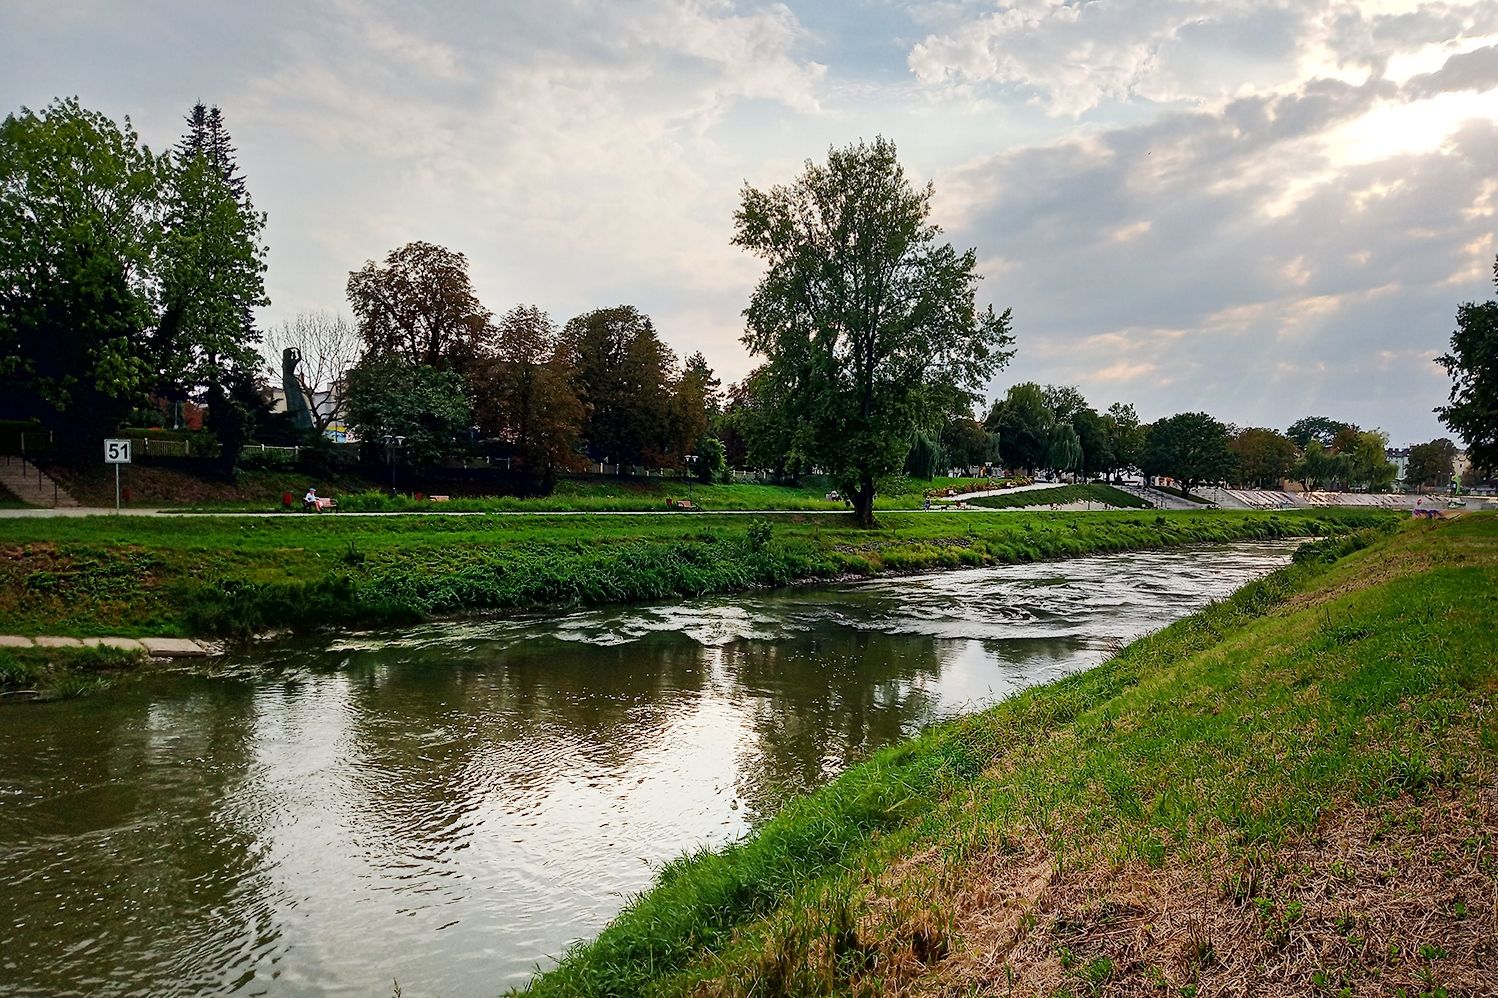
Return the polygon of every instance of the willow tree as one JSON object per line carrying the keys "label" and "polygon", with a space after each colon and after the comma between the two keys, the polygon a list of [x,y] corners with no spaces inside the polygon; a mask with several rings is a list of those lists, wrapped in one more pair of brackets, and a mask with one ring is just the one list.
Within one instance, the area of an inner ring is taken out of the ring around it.
{"label": "willow tree", "polygon": [[763,191],[745,185],[733,243],[759,256],[768,266],[747,307],[745,345],[767,359],[762,372],[771,403],[790,417],[797,449],[835,478],[863,524],[872,524],[876,480],[899,470],[916,429],[933,422],[957,395],[973,395],[1011,356],[1010,312],[977,307],[976,251],[959,252],[939,238],[942,229],[930,221],[933,186],[914,187],[899,164],[893,142],[880,138],[829,151],[826,165],[809,162],[793,183]]}

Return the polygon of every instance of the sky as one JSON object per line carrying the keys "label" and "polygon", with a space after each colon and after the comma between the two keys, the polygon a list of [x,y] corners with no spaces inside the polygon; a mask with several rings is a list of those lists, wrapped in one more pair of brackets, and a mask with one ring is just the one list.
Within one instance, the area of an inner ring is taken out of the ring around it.
{"label": "sky", "polygon": [[1444,434],[1431,409],[1445,401],[1450,381],[1433,359],[1447,347],[1459,302],[1491,298],[1498,223],[1498,3],[1316,0],[859,0],[770,3],[726,0],[370,0],[132,0],[0,0],[0,106],[7,112],[67,95],[134,126],[153,149],[171,146],[195,100],[221,106],[257,207],[269,213],[268,325],[313,309],[344,311],[347,273],[413,239],[431,240],[467,254],[478,296],[497,314],[521,303],[541,305],[559,322],[593,308],[625,303],[641,308],[680,355],[701,349],[726,383],[754,366],[738,339],[760,263],[729,243],[741,188],[785,183],[829,149],[880,134],[894,141],[909,176],[935,183],[934,217],[953,244],[978,251],[982,302],[1013,309],[1018,355],[989,387],[992,395],[1019,381],[1076,384],[1096,406],[1132,401],[1144,419],[1202,409],[1236,425],[1283,428],[1300,415],[1324,414],[1387,431],[1396,445]]}

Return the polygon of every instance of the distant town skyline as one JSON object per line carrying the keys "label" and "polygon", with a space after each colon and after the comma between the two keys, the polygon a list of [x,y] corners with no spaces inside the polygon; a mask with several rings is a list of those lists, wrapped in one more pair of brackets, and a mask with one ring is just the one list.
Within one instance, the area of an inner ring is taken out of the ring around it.
{"label": "distant town skyline", "polygon": [[481,299],[495,312],[534,302],[561,322],[590,308],[628,302],[648,313],[679,354],[702,350],[726,383],[752,366],[737,337],[758,264],[729,243],[740,186],[784,183],[829,147],[880,134],[895,140],[909,174],[936,184],[936,217],[956,245],[976,247],[986,278],[981,298],[1014,310],[1018,355],[990,392],[1027,380],[1078,385],[1095,405],[1132,401],[1146,420],[1198,408],[1238,424],[1283,428],[1299,416],[1319,413],[1386,430],[1397,446],[1448,434],[1432,413],[1450,384],[1432,358],[1445,349],[1459,301],[1491,298],[1498,196],[1498,3],[1185,0],[911,4],[866,2],[441,3],[266,2],[253,5],[13,0],[0,8],[0,77],[8,112],[68,95],[135,126],[155,150],[174,144],[195,100],[222,107],[255,203],[270,216],[267,326],[309,308],[347,312],[346,274],[411,239],[431,240],[467,254]]}

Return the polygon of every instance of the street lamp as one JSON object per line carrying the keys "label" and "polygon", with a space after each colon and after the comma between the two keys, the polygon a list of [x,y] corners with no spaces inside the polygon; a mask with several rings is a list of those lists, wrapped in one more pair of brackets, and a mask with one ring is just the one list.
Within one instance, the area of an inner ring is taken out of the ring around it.
{"label": "street lamp", "polygon": [[395,450],[403,445],[406,438],[404,435],[395,435],[385,434],[382,438],[385,445],[390,468],[392,496],[396,495],[396,473]]}
{"label": "street lamp", "polygon": [[693,488],[695,475],[693,467],[700,457],[696,454],[687,454],[684,458],[687,465],[688,482],[689,500],[689,504],[695,505]]}

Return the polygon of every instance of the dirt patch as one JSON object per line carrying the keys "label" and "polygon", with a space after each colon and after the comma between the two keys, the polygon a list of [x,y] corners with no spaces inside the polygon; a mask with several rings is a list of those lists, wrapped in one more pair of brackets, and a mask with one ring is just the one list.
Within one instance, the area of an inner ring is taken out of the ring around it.
{"label": "dirt patch", "polygon": [[1498,996],[1498,786],[1479,789],[1439,789],[1376,806],[1349,806],[1331,816],[1308,841],[1232,862],[1212,861],[1154,869],[1138,864],[1080,870],[1047,878],[1038,873],[1042,855],[995,865],[973,880],[956,906],[957,952],[905,991],[910,995],[1076,995],[1415,995]]}

